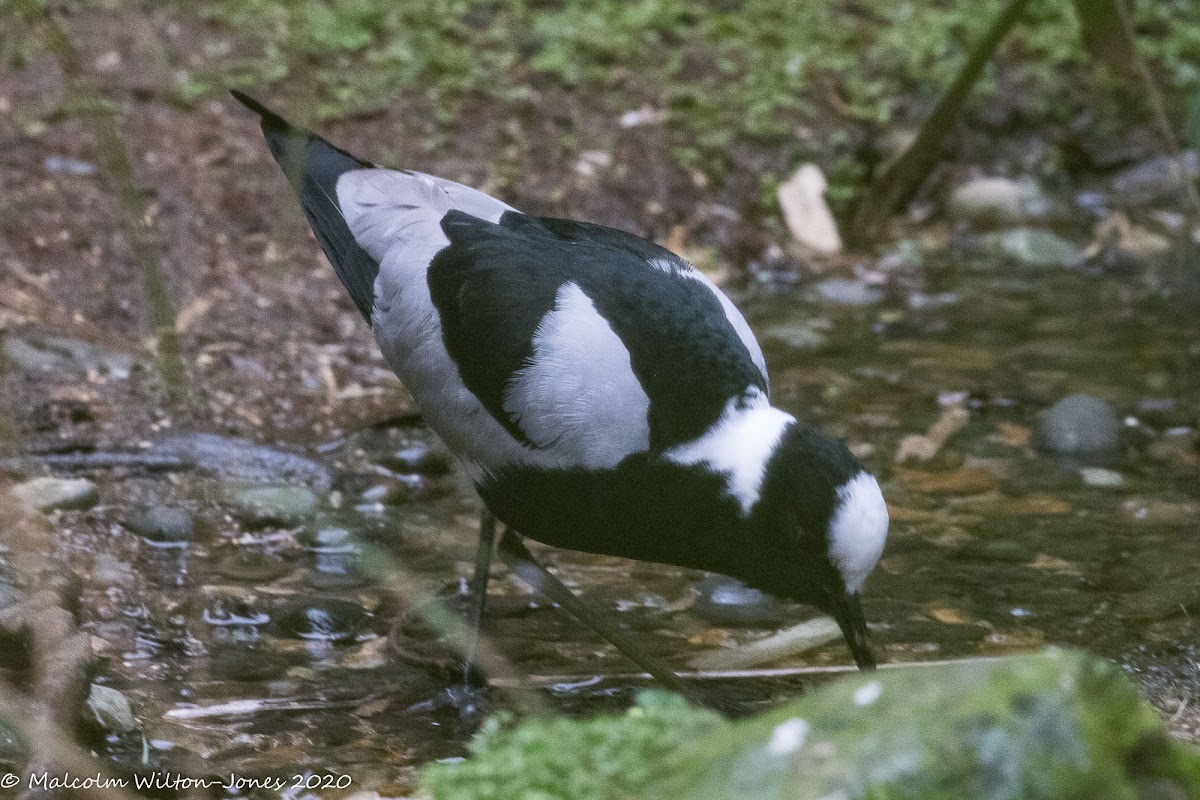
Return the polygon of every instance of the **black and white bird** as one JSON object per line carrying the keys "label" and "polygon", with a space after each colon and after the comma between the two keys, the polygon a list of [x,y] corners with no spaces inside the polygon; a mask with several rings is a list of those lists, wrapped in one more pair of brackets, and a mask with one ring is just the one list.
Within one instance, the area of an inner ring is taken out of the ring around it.
{"label": "black and white bird", "polygon": [[[469,473],[488,511],[508,529],[499,549],[525,568],[532,562],[516,534],[556,547],[687,567],[733,576],[774,596],[817,606],[837,619],[859,667],[875,666],[859,596],[884,547],[889,517],[878,483],[841,442],[769,404],[767,371],[760,348],[738,309],[706,276],[680,257],[642,237],[595,224],[527,215],[475,189],[421,172],[376,167],[289,123],[243,93],[236,98],[259,115],[268,146],[294,188],[323,250],[377,339],[385,359],[415,398],[426,423],[441,437]],[[476,624],[483,601],[495,522],[484,517],[476,584]]]}

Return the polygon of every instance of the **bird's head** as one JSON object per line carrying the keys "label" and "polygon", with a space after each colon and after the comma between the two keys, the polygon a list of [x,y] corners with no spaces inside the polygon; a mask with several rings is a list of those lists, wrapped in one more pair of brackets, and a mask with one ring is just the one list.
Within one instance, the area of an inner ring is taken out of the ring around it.
{"label": "bird's head", "polygon": [[876,665],[860,602],[861,587],[881,556],[888,529],[888,511],[876,479],[866,471],[844,444],[814,428],[796,422],[786,428],[767,459],[759,499],[752,512],[751,521],[769,543],[772,552],[784,552],[793,556],[774,559],[758,583],[777,596],[814,605],[831,614],[841,627],[858,666],[871,669]]}

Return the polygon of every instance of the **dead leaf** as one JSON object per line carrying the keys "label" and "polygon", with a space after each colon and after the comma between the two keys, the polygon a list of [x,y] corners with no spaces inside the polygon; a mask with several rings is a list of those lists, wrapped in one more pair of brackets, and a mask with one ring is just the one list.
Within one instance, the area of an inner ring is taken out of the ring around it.
{"label": "dead leaf", "polygon": [[944,409],[938,419],[925,434],[917,434],[905,436],[898,447],[895,459],[895,463],[904,463],[908,461],[926,462],[932,460],[950,438],[965,427],[970,417],[968,410],[959,404]]}
{"label": "dead leaf", "polygon": [[824,198],[827,182],[820,168],[813,164],[804,164],[787,181],[779,186],[777,196],[787,227],[796,240],[821,253],[832,254],[842,252],[842,242],[833,216]]}

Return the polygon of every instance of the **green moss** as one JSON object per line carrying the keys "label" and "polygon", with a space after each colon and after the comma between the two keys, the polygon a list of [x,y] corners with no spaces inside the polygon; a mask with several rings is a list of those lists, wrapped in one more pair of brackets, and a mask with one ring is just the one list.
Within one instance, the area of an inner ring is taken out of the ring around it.
{"label": "green moss", "polygon": [[469,759],[463,762],[434,764],[426,769],[425,780],[434,797],[443,800],[511,800],[518,797],[533,800],[605,800],[631,797],[650,780],[661,757],[676,752],[681,746],[726,724],[716,714],[691,707],[682,699],[668,694],[645,692],[636,706],[623,716],[604,716],[581,722],[560,718],[527,721],[517,727],[509,716],[493,717],[471,743]]}
{"label": "green moss", "polygon": [[494,722],[473,744],[466,762],[430,766],[426,782],[437,800],[483,800],[493,798],[700,800],[863,798],[871,800],[1016,800],[1098,799],[1135,800],[1145,797],[1200,797],[1200,755],[1169,738],[1156,715],[1115,665],[1082,653],[1050,649],[1040,654],[938,667],[916,667],[848,678],[820,689],[768,715],[730,724],[666,695],[649,695],[627,716],[580,721],[532,721],[513,727],[510,719]]}

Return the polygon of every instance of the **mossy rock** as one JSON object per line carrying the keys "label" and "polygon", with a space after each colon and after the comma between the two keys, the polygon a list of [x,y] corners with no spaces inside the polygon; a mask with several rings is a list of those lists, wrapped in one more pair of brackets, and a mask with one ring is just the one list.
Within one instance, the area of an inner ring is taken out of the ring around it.
{"label": "mossy rock", "polygon": [[651,800],[791,800],[833,798],[877,800],[963,798],[1006,800],[1082,798],[1200,798],[1200,754],[1169,738],[1156,715],[1115,665],[1083,653],[1051,649],[1038,654],[952,665],[889,670],[846,678],[761,717],[730,724],[672,698],[651,694],[624,717],[602,717],[586,721],[529,721],[514,728],[495,721],[471,744],[471,755],[464,763],[432,765],[426,772],[427,784],[438,800],[479,800],[483,798],[598,799],[639,797]]}

